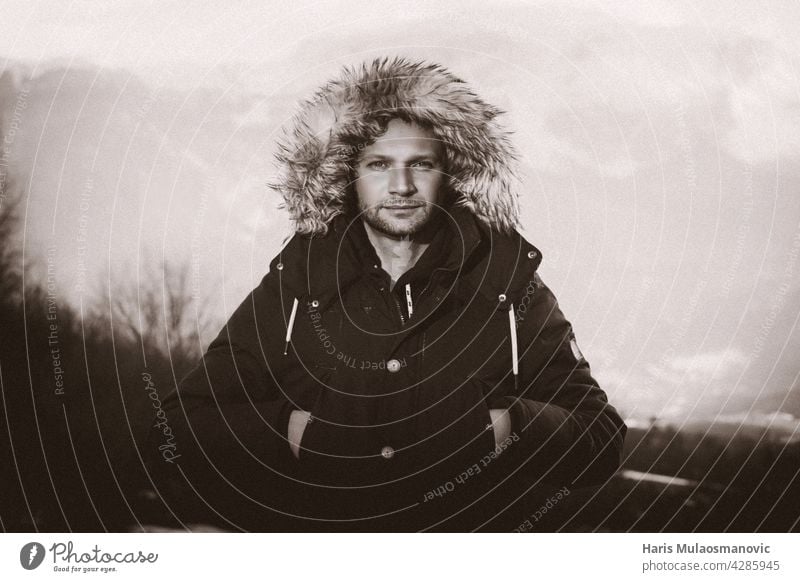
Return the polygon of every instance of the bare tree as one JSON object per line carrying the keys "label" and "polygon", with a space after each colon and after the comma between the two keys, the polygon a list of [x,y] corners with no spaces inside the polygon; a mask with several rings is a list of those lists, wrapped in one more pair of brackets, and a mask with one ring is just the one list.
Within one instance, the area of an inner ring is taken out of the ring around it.
{"label": "bare tree", "polygon": [[20,251],[14,240],[17,232],[18,214],[17,210],[22,198],[17,191],[12,194],[15,189],[12,183],[6,180],[6,176],[0,174],[0,301],[7,302],[17,302],[22,296],[22,268]]}
{"label": "bare tree", "polygon": [[137,280],[112,278],[108,290],[110,314],[115,331],[124,333],[142,345],[143,350],[156,349],[173,359],[194,359],[202,353],[201,339],[214,323],[207,317],[209,298],[198,299],[192,291],[190,266],[188,262],[178,264],[166,262],[144,261]]}

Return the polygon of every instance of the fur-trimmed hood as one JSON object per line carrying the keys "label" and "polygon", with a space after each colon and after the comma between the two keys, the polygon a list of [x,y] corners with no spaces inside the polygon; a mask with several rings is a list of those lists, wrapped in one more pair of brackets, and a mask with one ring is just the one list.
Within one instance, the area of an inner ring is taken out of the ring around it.
{"label": "fur-trimmed hood", "polygon": [[279,143],[278,151],[279,175],[272,187],[281,193],[298,232],[302,234],[325,234],[330,220],[344,210],[346,196],[353,176],[352,163],[362,149],[383,133],[387,119],[399,117],[428,126],[446,147],[450,186],[457,195],[455,204],[469,208],[484,223],[502,232],[511,232],[518,224],[518,208],[514,167],[517,159],[507,131],[495,120],[503,112],[481,100],[464,82],[439,65],[396,58],[391,60],[379,59],[358,68],[345,68],[339,78],[328,83],[303,105]]}

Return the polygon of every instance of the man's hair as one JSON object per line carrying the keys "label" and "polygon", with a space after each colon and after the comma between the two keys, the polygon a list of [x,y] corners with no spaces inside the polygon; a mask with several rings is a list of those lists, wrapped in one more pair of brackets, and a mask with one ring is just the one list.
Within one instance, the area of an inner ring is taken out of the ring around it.
{"label": "man's hair", "polygon": [[516,156],[507,131],[495,120],[502,112],[478,98],[461,80],[439,65],[396,58],[376,60],[359,68],[345,68],[339,78],[326,84],[309,100],[304,103],[278,145],[279,177],[271,185],[281,193],[299,234],[325,234],[330,220],[347,209],[354,164],[361,152],[383,134],[390,120],[397,118],[429,129],[444,147],[446,168],[455,203],[466,207],[491,227],[508,232],[518,224],[518,206],[514,185]]}

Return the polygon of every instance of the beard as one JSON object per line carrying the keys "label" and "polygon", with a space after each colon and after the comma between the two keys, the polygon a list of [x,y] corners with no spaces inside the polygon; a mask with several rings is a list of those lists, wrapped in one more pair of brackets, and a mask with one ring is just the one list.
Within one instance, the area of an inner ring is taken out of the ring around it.
{"label": "beard", "polygon": [[388,236],[395,237],[410,237],[419,233],[433,222],[438,208],[433,204],[427,204],[415,208],[405,216],[394,216],[391,210],[379,206],[365,207],[359,204],[363,220],[374,230]]}

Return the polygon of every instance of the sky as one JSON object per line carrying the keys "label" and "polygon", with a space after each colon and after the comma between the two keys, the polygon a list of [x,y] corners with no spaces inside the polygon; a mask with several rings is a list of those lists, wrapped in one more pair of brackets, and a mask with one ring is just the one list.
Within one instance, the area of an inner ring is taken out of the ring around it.
{"label": "sky", "polygon": [[221,323],[261,278],[292,227],[269,188],[275,140],[303,99],[341,68],[380,56],[398,55],[440,62],[469,82],[484,99],[502,108],[521,158],[522,231],[543,253],[542,278],[555,291],[597,378],[626,417],[671,419],[729,417],[775,422],[800,417],[800,264],[800,5],[792,2],[452,2],[423,3],[369,2],[0,2],[0,120],[5,132],[0,169],[21,191],[25,219],[20,241],[33,274],[43,276],[50,255],[62,302],[89,305],[110,283],[143,284],[162,260],[191,263],[193,291],[209,299],[204,316]]}

